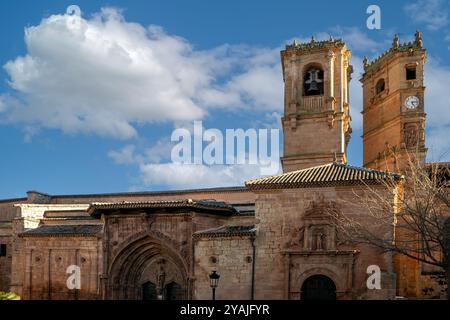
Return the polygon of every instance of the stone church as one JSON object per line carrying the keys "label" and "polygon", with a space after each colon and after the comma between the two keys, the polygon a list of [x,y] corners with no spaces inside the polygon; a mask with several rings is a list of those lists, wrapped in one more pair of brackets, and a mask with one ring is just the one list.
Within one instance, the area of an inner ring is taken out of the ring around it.
{"label": "stone church", "polygon": [[[353,200],[354,192],[398,175],[392,173],[394,166],[401,167],[401,156],[410,149],[418,149],[425,162],[425,121],[423,76],[426,52],[422,45],[421,33],[417,32],[414,41],[401,44],[397,36],[389,49],[373,61],[364,60],[363,89],[363,167],[347,166],[347,147],[351,134],[349,107],[349,84],[353,70],[349,62],[351,52],[342,40],[333,39],[303,43],[294,42],[281,51],[282,71],[284,83],[284,114],[281,120],[284,134],[283,174],[246,181],[246,186],[189,190],[106,194],[52,195],[30,190],[25,198],[0,200],[0,291],[12,291],[27,299],[211,299],[210,274],[214,269],[220,276],[217,299],[393,299],[397,296],[412,298],[423,297],[422,282],[436,287],[434,292],[439,292],[438,284],[423,272],[423,264],[365,245],[350,246],[340,243],[325,211],[336,206],[337,199]],[[381,290],[367,289],[367,267],[375,264],[381,269]],[[69,266],[78,266],[80,278],[79,288],[68,287]],[[340,205],[339,210],[364,215],[364,211]],[[393,158],[392,149],[400,156]]]}

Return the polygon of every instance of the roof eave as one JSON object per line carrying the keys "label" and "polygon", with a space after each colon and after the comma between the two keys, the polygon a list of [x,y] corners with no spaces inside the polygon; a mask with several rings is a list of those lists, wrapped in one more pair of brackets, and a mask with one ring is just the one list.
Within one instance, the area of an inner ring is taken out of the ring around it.
{"label": "roof eave", "polygon": [[[253,191],[262,190],[267,190],[274,189],[272,190],[287,189],[317,188],[330,187],[344,186],[367,185],[382,184],[382,181],[386,181],[386,179],[379,179],[377,180],[348,181],[323,182],[299,183],[283,183],[279,184],[273,183],[249,184],[246,184],[248,188]],[[402,179],[402,175],[397,177],[393,177],[394,181],[399,181]]]}

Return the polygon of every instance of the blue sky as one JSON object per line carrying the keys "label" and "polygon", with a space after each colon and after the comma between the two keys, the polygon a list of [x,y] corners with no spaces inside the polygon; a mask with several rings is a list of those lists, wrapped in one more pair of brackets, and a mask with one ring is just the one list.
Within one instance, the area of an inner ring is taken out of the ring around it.
{"label": "blue sky", "polygon": [[[279,50],[291,39],[307,39],[313,34],[319,38],[331,35],[343,38],[353,53],[352,63],[355,68],[350,95],[354,129],[349,150],[349,163],[361,166],[361,92],[358,80],[362,56],[374,57],[389,47],[395,32],[404,41],[411,39],[416,29],[422,30],[428,54],[426,80],[427,142],[432,160],[448,160],[444,153],[450,144],[450,126],[448,80],[450,76],[450,0],[414,1],[315,1],[77,1],[18,1],[0,2],[0,78],[0,198],[21,197],[30,189],[56,194],[92,193],[189,188],[240,184],[246,178],[255,176],[255,169],[199,166],[185,171],[170,164],[170,136],[175,127],[189,127],[194,119],[203,120],[204,128],[273,128],[279,125],[277,120],[282,111],[282,80],[279,65]],[[74,3],[82,9],[82,28],[73,32],[63,23],[67,21],[66,9]],[[371,3],[381,7],[381,30],[369,30],[366,26],[366,9]]]}

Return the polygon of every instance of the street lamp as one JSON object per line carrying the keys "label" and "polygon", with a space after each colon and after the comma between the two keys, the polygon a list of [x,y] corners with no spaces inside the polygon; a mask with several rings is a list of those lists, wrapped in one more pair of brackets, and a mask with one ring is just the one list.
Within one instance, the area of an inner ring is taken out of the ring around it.
{"label": "street lamp", "polygon": [[210,286],[212,289],[212,300],[215,300],[215,291],[218,286],[219,278],[220,280],[220,276],[214,269],[209,276],[210,280]]}

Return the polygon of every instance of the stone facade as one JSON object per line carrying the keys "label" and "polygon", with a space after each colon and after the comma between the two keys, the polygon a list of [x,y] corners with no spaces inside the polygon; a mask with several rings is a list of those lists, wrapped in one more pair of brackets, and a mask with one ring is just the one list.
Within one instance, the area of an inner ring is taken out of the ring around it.
{"label": "stone facade", "polygon": [[[312,39],[310,43],[304,44],[294,43],[281,52],[285,88],[284,115],[282,119],[284,138],[284,154],[282,161],[284,172],[307,168],[332,162],[334,158],[344,163],[346,162],[346,150],[351,131],[350,125],[348,89],[352,68],[349,64],[350,52],[342,41],[336,40],[322,41],[318,42]],[[317,139],[318,135],[322,139]]]}
{"label": "stone facade", "polygon": [[[242,187],[156,192],[74,195],[50,195],[32,191],[24,198],[0,201],[0,242],[3,254],[0,258],[0,290],[11,290],[25,299],[211,299],[210,274],[213,270],[220,274],[217,299],[393,299],[399,296],[410,298],[445,298],[445,280],[437,270],[411,259],[382,252],[374,247],[362,244],[352,245],[342,241],[330,220],[329,211],[343,212],[359,219],[366,219],[364,208],[353,205],[355,193],[362,194],[370,188],[381,188],[380,182],[387,177],[400,177],[396,174],[346,165],[346,150],[351,131],[348,98],[348,89],[352,68],[348,63],[350,52],[341,40],[318,41],[311,39],[309,43],[288,45],[281,53],[285,88],[285,111],[282,120],[284,139],[283,175],[249,181]],[[365,73],[362,78],[364,98],[364,165],[377,170],[402,166],[391,153],[417,147],[422,154],[426,152],[423,131],[425,121],[423,75],[425,52],[422,47],[421,34],[417,33],[414,43],[400,45],[396,37],[391,49],[371,63],[364,61]],[[381,289],[374,290],[367,287],[368,270],[369,266],[378,266],[381,272]],[[408,100],[412,107],[405,104],[410,95],[415,95],[420,103],[413,99]],[[80,282],[73,286],[73,275],[79,275]],[[394,197],[393,190],[385,190]],[[74,266],[79,272],[71,273]]]}
{"label": "stone facade", "polygon": [[[378,265],[387,280],[393,274],[392,265],[392,257],[388,254],[384,254],[371,247],[366,246],[348,247],[338,243],[335,230],[329,222],[326,213],[329,207],[339,203],[345,203],[354,197],[354,188],[335,188],[326,188],[293,189],[262,192],[258,194],[256,210],[259,223],[259,234],[256,242],[257,248],[257,265],[256,280],[258,284],[257,299],[299,299],[303,282],[312,275],[319,274],[329,277],[336,285],[336,294],[338,299],[370,298],[374,291],[369,292],[366,287],[367,267],[371,265]],[[395,298],[395,278],[393,283],[386,280],[383,292],[375,292],[380,298]],[[342,207],[338,209],[349,213],[355,210],[354,206]],[[317,244],[317,235],[321,235],[321,246]],[[354,212],[355,216],[362,213]]]}
{"label": "stone facade", "polygon": [[251,300],[252,296],[253,253],[253,244],[254,239],[251,235],[243,236],[218,237],[209,237],[197,238],[195,245],[195,277],[196,281],[195,288],[195,298],[209,300],[211,297],[210,281],[208,276],[212,270],[219,270],[221,277],[220,289],[217,292],[217,299]]}
{"label": "stone facade", "polygon": [[12,253],[12,235],[13,219],[17,214],[19,210],[15,205],[16,204],[21,203],[27,200],[25,197],[21,199],[13,199],[5,201],[0,201],[0,243],[6,250],[5,254],[0,256],[0,291],[8,291],[11,281],[11,265],[13,256]]}
{"label": "stone facade", "polygon": [[[34,237],[26,238],[21,242],[21,248],[15,251],[12,276],[11,291],[16,292],[24,299],[50,299],[54,300],[83,299],[96,299],[98,296],[99,280],[99,240],[95,237],[85,237],[73,236],[71,237],[50,237],[38,238]],[[80,290],[70,290],[67,286],[67,281],[69,276],[66,272],[69,265],[75,265],[79,266],[82,273]]]}
{"label": "stone facade", "polygon": [[424,70],[426,59],[426,52],[422,45],[421,34],[417,31],[415,42],[400,44],[397,36],[394,40],[392,47],[371,63],[366,61],[364,67],[364,73],[361,81],[363,85],[363,160],[364,166],[381,170],[396,171],[404,169],[407,164],[405,157],[407,152],[418,153],[422,161],[425,161],[426,150],[425,145],[425,103]]}

